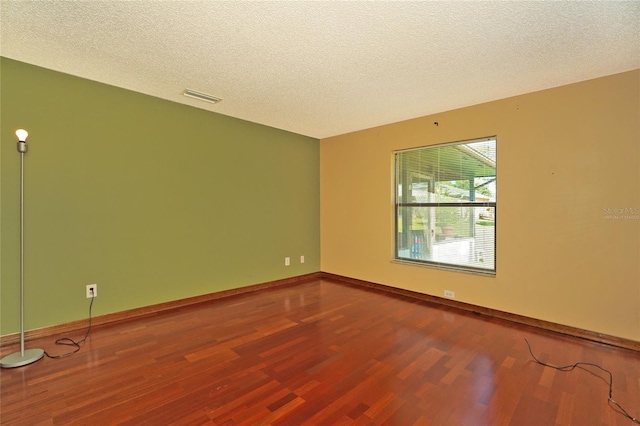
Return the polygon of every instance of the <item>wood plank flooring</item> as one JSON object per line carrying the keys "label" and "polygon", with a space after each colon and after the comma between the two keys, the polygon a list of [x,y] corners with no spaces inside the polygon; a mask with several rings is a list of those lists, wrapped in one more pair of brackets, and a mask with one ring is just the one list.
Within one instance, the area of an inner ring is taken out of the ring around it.
{"label": "wood plank flooring", "polygon": [[[613,372],[613,398],[634,415],[640,417],[640,354],[424,302],[328,280],[317,280],[194,305],[126,322],[94,327],[80,352],[59,360],[46,358],[28,366],[0,371],[0,424],[5,425],[400,425],[627,425],[634,424],[608,404],[608,376],[603,371],[587,369],[562,372],[532,362],[524,338],[528,339],[537,357],[555,366],[589,361]],[[29,342],[27,347],[40,347],[55,355],[69,349],[52,344],[58,335]],[[0,350],[3,356],[20,348],[13,344]],[[81,339],[83,331],[72,337]]]}

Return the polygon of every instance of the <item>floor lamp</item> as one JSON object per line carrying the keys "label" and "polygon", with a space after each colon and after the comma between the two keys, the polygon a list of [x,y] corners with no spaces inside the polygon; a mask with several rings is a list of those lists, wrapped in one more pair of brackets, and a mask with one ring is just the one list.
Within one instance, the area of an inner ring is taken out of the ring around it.
{"label": "floor lamp", "polygon": [[20,346],[21,344],[20,352],[15,352],[0,359],[0,367],[5,368],[10,368],[23,366],[34,362],[42,358],[44,354],[43,349],[31,349],[25,350],[24,345],[24,248],[24,155],[27,151],[26,139],[29,133],[26,130],[20,129],[15,132],[18,138],[17,149],[20,154]]}

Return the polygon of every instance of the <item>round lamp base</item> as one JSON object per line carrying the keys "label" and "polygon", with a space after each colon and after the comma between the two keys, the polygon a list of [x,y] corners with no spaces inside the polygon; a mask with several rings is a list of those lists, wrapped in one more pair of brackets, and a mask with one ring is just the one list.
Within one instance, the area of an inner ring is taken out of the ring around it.
{"label": "round lamp base", "polygon": [[24,355],[22,352],[16,352],[6,356],[0,360],[0,367],[5,368],[12,368],[27,365],[36,361],[42,358],[44,354],[44,350],[40,349],[29,349],[24,351]]}

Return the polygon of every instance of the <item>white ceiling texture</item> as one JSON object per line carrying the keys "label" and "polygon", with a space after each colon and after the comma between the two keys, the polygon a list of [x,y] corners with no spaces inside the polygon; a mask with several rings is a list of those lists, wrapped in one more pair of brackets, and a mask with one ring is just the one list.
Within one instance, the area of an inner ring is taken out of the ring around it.
{"label": "white ceiling texture", "polygon": [[[640,68],[640,1],[585,1],[579,2],[545,1],[225,1],[26,1],[0,0],[0,54],[5,57],[100,82],[316,138],[323,138],[507,97]],[[182,96],[185,87],[224,99],[215,105]]]}

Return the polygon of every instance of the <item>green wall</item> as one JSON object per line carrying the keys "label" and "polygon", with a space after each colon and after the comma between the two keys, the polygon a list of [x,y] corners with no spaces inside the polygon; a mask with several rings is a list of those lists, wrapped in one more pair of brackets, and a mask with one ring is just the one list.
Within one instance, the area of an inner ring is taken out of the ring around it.
{"label": "green wall", "polygon": [[[320,271],[319,210],[319,140],[298,135],[2,58],[0,63],[1,93],[1,335],[19,331],[19,160],[14,133],[18,127],[29,131],[25,176],[25,242],[26,330],[86,318],[85,284],[98,283],[98,294],[93,313],[99,315]],[[284,267],[284,257],[291,256],[292,265]],[[305,264],[299,264],[300,255],[305,255]]]}

